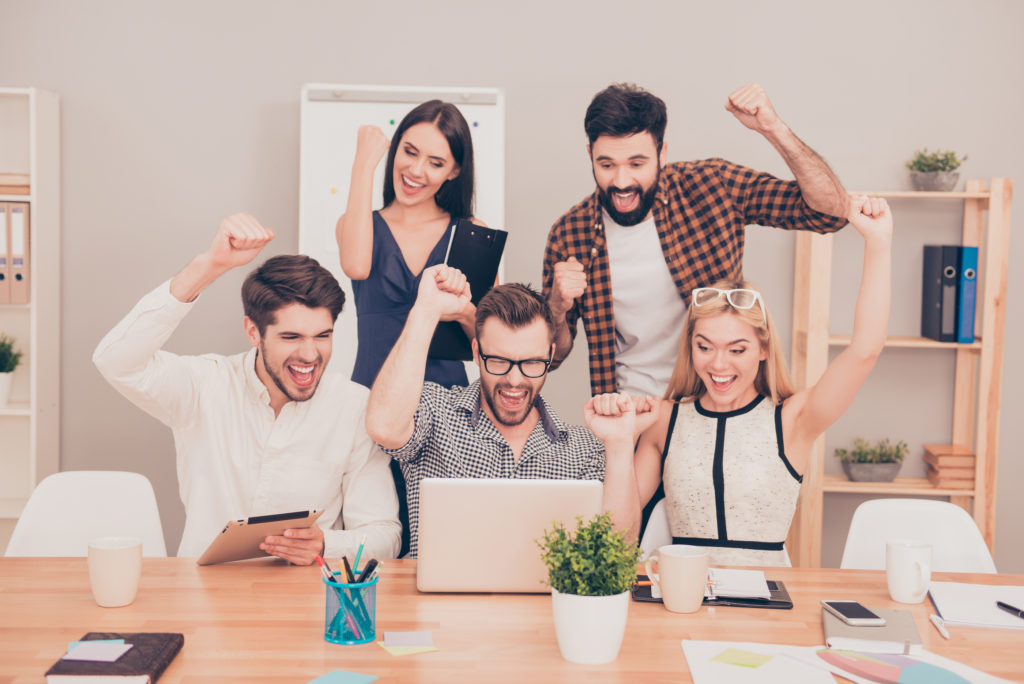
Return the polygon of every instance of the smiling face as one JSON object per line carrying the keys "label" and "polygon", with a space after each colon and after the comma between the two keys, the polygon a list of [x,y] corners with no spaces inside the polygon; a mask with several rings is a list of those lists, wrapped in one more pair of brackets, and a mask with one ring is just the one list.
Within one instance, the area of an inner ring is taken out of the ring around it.
{"label": "smiling face", "polygon": [[422,122],[409,127],[403,135],[395,152],[393,170],[393,181],[395,192],[395,200],[402,204],[413,205],[425,201],[432,201],[443,183],[458,176],[459,170],[453,159],[447,140],[435,124],[428,122]]}
{"label": "smiling face", "polygon": [[481,390],[484,410],[500,430],[501,426],[514,427],[522,424],[528,418],[547,376],[532,378],[523,376],[518,366],[513,365],[506,375],[494,375],[488,372],[481,361],[479,354],[501,357],[515,361],[530,359],[550,359],[552,351],[550,329],[540,316],[521,328],[511,328],[493,316],[483,323],[473,344],[475,360],[480,368]]}
{"label": "smiling face", "polygon": [[333,318],[327,308],[311,308],[295,303],[276,310],[274,323],[268,324],[262,336],[255,324],[249,318],[245,319],[246,332],[250,342],[259,349],[256,365],[256,373],[271,394],[271,406],[277,411],[288,401],[306,401],[313,396],[332,353]]}
{"label": "smiling face", "polygon": [[633,226],[645,220],[650,214],[657,191],[660,169],[667,157],[666,146],[662,144],[660,153],[651,134],[647,131],[619,138],[602,134],[589,148],[593,172],[602,205],[614,221],[621,226]]}
{"label": "smiling face", "polygon": [[756,329],[731,312],[696,319],[691,340],[691,353],[693,368],[704,383],[707,392],[701,399],[706,408],[716,411],[729,411],[741,408],[751,402],[758,395],[754,384],[761,361],[767,359],[767,350],[762,347],[758,339]]}

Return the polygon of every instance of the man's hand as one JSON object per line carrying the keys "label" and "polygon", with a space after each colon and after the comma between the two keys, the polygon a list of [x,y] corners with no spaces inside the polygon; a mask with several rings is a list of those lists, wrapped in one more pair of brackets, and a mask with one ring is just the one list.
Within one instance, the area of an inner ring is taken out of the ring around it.
{"label": "man's hand", "polygon": [[357,147],[354,165],[375,169],[389,149],[390,143],[383,131],[378,126],[365,125],[359,127],[357,135]]}
{"label": "man's hand", "polygon": [[586,426],[608,447],[612,443],[628,445],[631,453],[636,433],[637,416],[633,400],[628,394],[614,393],[607,393],[594,396],[584,405],[583,409]]}
{"label": "man's hand", "polygon": [[566,261],[554,264],[552,292],[549,298],[549,304],[556,317],[563,317],[572,307],[576,298],[580,297],[585,291],[587,284],[587,278],[583,265],[575,257],[571,257]]}
{"label": "man's hand", "polygon": [[208,253],[211,265],[218,269],[227,270],[250,263],[275,236],[273,231],[264,227],[252,216],[242,213],[236,213],[223,220],[220,225]]}
{"label": "man's hand", "polygon": [[731,93],[725,107],[731,113],[745,126],[764,135],[772,134],[785,125],[780,119],[761,85],[757,83],[750,83]]}
{"label": "man's hand", "polygon": [[442,264],[425,269],[422,273],[416,301],[416,306],[429,309],[437,314],[440,319],[446,318],[450,319],[459,313],[471,300],[471,294],[470,287],[464,274],[459,270]]}
{"label": "man's hand", "polygon": [[891,243],[893,227],[892,215],[885,199],[877,197],[855,196],[850,199],[850,214],[847,219],[867,241],[874,239],[881,239]]}
{"label": "man's hand", "polygon": [[280,558],[296,565],[309,565],[313,563],[318,555],[322,555],[325,547],[323,530],[316,523],[306,528],[293,528],[285,530],[283,536],[267,536],[262,544],[260,544],[260,549],[269,554]]}
{"label": "man's hand", "polygon": [[636,420],[635,431],[637,437],[645,431],[659,419],[663,400],[649,396],[647,397],[634,397],[633,399],[636,415]]}

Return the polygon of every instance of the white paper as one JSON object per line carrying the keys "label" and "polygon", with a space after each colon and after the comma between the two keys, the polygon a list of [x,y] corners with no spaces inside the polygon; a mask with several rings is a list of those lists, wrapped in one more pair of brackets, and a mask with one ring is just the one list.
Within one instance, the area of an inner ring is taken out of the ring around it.
{"label": "white paper", "polygon": [[1024,586],[1002,586],[970,584],[953,582],[931,582],[930,589],[932,600],[945,625],[957,625],[1014,629],[1024,629],[1024,619],[1000,609],[996,605],[996,601],[1002,601],[1024,610]]}
{"label": "white paper", "polygon": [[91,643],[87,641],[80,643],[65,654],[62,659],[67,660],[106,662],[113,662],[117,660],[125,653],[132,648],[132,644],[100,643]]}
{"label": "white paper", "polygon": [[708,575],[709,584],[705,595],[709,597],[738,598],[756,598],[769,599],[771,595],[763,570],[743,570],[719,568],[708,568]]}
{"label": "white paper", "polygon": [[428,631],[409,631],[405,632],[384,632],[384,645],[388,647],[413,647],[434,646],[432,632]]}
{"label": "white paper", "polygon": [[[681,644],[694,684],[743,684],[748,683],[771,684],[836,684],[834,679],[823,662],[819,665],[806,657],[800,658],[794,657],[801,652],[812,652],[820,647],[805,647],[747,642],[703,641],[685,639]],[[715,657],[730,648],[771,656],[771,660],[757,667],[747,667],[714,661]]]}

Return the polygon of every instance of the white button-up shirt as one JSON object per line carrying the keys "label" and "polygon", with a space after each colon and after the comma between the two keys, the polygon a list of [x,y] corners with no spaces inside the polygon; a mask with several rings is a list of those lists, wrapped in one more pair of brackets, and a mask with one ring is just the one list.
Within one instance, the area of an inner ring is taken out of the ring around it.
{"label": "white button-up shirt", "polygon": [[182,303],[171,294],[169,280],[144,297],[99,344],[92,359],[106,379],[129,400],[174,430],[180,495],[186,510],[186,522],[178,556],[199,556],[229,520],[314,509],[323,511],[317,522],[325,531],[325,556],[354,555],[364,534],[367,538],[362,558],[393,558],[400,548],[400,527],[397,518],[397,500],[388,459],[366,434],[364,419],[368,390],[335,373],[325,372],[312,398],[303,402],[288,402],[275,419],[268,391],[255,372],[256,349],[237,355],[178,356],[160,349],[195,303]]}

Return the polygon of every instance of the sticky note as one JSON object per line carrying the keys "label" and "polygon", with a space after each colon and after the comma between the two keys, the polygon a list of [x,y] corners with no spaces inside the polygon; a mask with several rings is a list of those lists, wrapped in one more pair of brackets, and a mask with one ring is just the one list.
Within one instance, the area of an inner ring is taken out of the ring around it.
{"label": "sticky note", "polygon": [[117,660],[126,652],[132,648],[132,644],[98,643],[87,641],[80,643],[65,654],[62,659],[69,660],[104,662],[113,662]]}
{"label": "sticky note", "polygon": [[335,670],[312,680],[307,684],[368,684],[378,679],[378,676]]}
{"label": "sticky note", "polygon": [[426,653],[440,650],[435,646],[388,646],[382,641],[378,641],[377,644],[391,655],[396,656],[401,656]]}
{"label": "sticky note", "polygon": [[384,632],[384,645],[390,647],[415,646],[435,646],[432,637],[432,632],[428,631],[407,631],[405,632]]}
{"label": "sticky note", "polygon": [[80,641],[73,641],[69,643],[67,650],[69,652],[73,649],[80,644],[85,643],[90,643],[94,644],[101,643],[124,644],[124,639],[112,639],[110,640],[92,640],[84,642]]}
{"label": "sticky note", "polygon": [[750,668],[756,668],[770,661],[772,656],[757,653],[734,648],[728,648],[711,659],[716,662]]}

